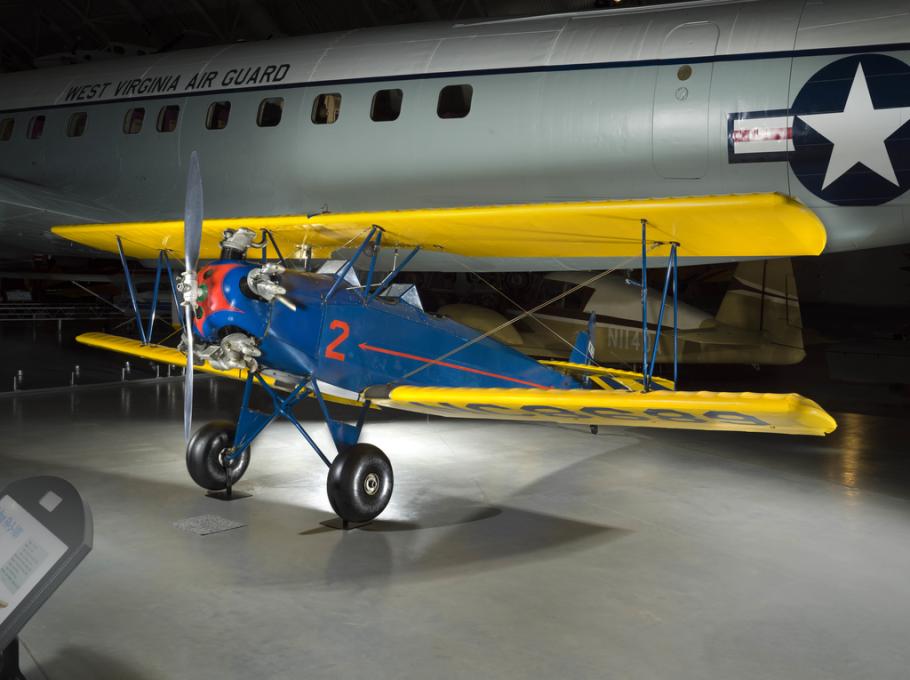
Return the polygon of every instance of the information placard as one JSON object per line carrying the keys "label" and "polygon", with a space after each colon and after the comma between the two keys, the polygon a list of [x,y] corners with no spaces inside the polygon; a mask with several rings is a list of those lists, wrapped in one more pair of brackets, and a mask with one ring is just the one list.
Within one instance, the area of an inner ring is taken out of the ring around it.
{"label": "information placard", "polygon": [[93,539],[93,525],[91,512],[76,489],[67,481],[56,477],[42,476],[15,481],[0,489],[0,656],[5,673],[10,654],[4,652],[11,644],[15,649],[15,641],[21,630],[91,550]]}
{"label": "information placard", "polygon": [[0,497],[0,626],[14,612],[21,601],[50,571],[66,553],[67,546],[10,496]]}

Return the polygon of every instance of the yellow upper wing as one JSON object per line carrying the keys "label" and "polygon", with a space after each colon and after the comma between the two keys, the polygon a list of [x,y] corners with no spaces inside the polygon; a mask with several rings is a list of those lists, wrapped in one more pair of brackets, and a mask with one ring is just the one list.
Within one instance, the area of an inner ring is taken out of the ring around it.
{"label": "yellow upper wing", "polygon": [[[414,247],[467,256],[490,257],[629,257],[641,254],[641,219],[648,220],[648,240],[652,245],[679,242],[679,257],[767,257],[821,254],[827,240],[824,226],[814,213],[796,200],[776,193],[716,196],[534,204],[286,216],[209,219],[204,221],[201,257],[217,258],[223,230],[230,228],[270,229],[284,254],[297,257],[305,246],[313,247],[314,257],[329,257],[335,249],[357,243],[372,225],[382,227],[384,247]],[[52,231],[63,237],[104,251],[117,252],[116,237],[121,236],[127,256],[153,259],[162,249],[182,258],[183,221],[153,222],[57,226]],[[662,244],[651,251],[654,255],[667,255],[670,246]]]}

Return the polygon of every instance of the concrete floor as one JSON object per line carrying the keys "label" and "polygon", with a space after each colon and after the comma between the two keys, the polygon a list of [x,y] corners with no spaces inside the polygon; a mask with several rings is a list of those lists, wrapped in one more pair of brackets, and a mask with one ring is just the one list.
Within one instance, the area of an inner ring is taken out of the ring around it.
{"label": "concrete floor", "polygon": [[[397,474],[394,498],[380,520],[362,530],[341,532],[322,525],[332,517],[324,492],[325,469],[288,424],[275,424],[257,441],[250,470],[240,486],[255,496],[231,503],[205,498],[184,470],[180,386],[172,383],[0,399],[0,483],[31,474],[61,474],[81,489],[95,513],[95,550],[22,634],[36,664],[24,664],[33,678],[83,680],[200,678],[605,678],[697,680],[908,678],[910,657],[910,481],[904,420],[838,414],[841,429],[827,440],[750,435],[602,429],[597,437],[582,429],[385,416],[368,425],[364,438],[388,451]],[[240,386],[206,379],[197,384],[197,423],[234,412]],[[210,512],[247,523],[248,527],[200,537],[174,528],[176,521]],[[317,419],[311,403],[300,411],[307,420]],[[314,425],[320,444],[329,445],[322,428]]]}

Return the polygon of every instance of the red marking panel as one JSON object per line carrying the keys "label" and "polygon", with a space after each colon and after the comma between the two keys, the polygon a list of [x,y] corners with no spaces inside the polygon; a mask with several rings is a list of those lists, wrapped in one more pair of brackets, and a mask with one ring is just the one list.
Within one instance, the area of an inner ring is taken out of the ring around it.
{"label": "red marking panel", "polygon": [[793,149],[793,117],[788,110],[733,113],[728,118],[728,159],[730,163],[777,162],[785,162]]}
{"label": "red marking panel", "polygon": [[792,127],[763,128],[755,128],[734,130],[732,134],[732,140],[736,143],[751,142],[792,140],[793,135],[793,131]]}
{"label": "red marking panel", "polygon": [[221,311],[241,311],[231,305],[225,296],[224,285],[225,278],[229,272],[241,266],[240,264],[218,264],[205,267],[197,273],[197,282],[199,289],[202,299],[197,302],[194,322],[197,332],[204,336],[203,325],[208,316]]}

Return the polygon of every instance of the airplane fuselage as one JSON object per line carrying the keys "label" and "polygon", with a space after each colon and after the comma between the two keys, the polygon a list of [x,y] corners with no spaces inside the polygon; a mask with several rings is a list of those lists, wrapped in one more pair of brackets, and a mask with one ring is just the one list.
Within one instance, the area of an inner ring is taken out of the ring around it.
{"label": "airplane fuselage", "polygon": [[[46,230],[59,223],[173,219],[181,212],[183,169],[192,149],[203,161],[207,218],[532,202],[770,192],[792,195],[812,208],[827,226],[829,252],[906,243],[910,228],[910,16],[906,0],[799,2],[788,0],[711,0],[644,9],[635,8],[513,20],[394,27],[196,50],[0,77],[0,246],[43,252],[79,252]],[[609,263],[595,259],[462,259],[422,252],[414,269],[589,269]]]}
{"label": "airplane fuselage", "polygon": [[199,296],[193,314],[194,333],[204,342],[215,346],[231,333],[252,337],[260,351],[259,364],[266,372],[276,371],[292,384],[315,375],[332,393],[354,399],[368,386],[406,382],[413,385],[446,385],[470,387],[565,389],[580,386],[577,381],[489,338],[479,338],[479,333],[454,321],[429,314],[397,296],[378,296],[366,301],[362,288],[345,283],[337,285],[334,276],[288,271],[280,278],[293,307],[262,300],[245,283],[255,264],[246,261],[227,260],[210,263],[198,272]]}

